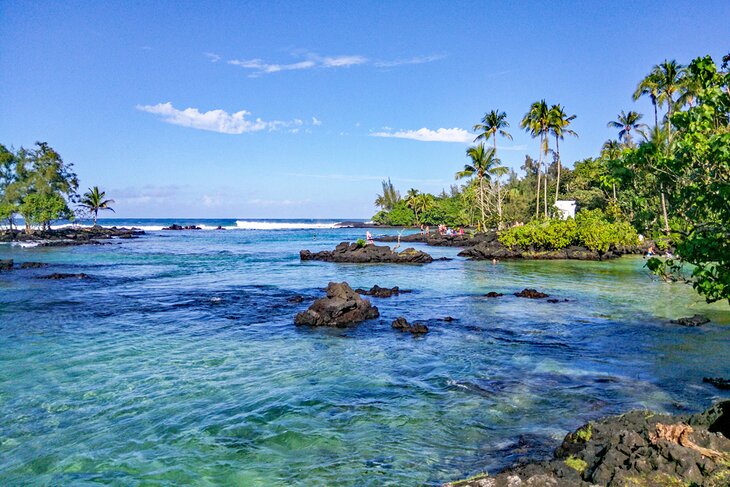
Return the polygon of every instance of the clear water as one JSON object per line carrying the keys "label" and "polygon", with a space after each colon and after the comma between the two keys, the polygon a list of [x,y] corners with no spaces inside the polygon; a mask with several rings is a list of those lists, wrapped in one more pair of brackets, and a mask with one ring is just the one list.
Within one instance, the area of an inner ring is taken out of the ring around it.
{"label": "clear water", "polygon": [[[111,245],[64,248],[26,248],[0,244],[0,258],[51,263],[50,268],[0,273],[0,484],[5,485],[361,485],[430,485],[505,466],[524,455],[547,456],[566,432],[591,419],[640,407],[673,412],[702,409],[726,394],[701,382],[703,376],[730,376],[730,309],[725,302],[708,307],[687,285],[663,283],[649,277],[640,257],[607,262],[472,262],[457,258],[424,266],[354,265],[298,261],[299,249],[330,249],[338,242],[363,237],[364,229],[310,229],[153,232],[138,240],[117,240]],[[293,315],[308,306],[329,281],[347,281],[354,287],[399,286],[415,292],[375,301],[382,318],[342,330],[296,328]],[[426,322],[432,331],[419,339],[392,330],[389,323],[399,315]],[[570,301],[552,304],[508,295],[529,286]],[[698,329],[667,324],[668,318],[704,313],[714,322]],[[35,277],[52,272],[86,272],[90,280],[47,281]],[[236,227],[235,220],[178,222]],[[458,249],[426,248],[433,255],[455,257]],[[167,225],[173,221],[106,222],[110,224]],[[286,300],[297,293],[308,297],[303,304],[291,304]],[[480,296],[490,290],[508,294],[497,300]]]}

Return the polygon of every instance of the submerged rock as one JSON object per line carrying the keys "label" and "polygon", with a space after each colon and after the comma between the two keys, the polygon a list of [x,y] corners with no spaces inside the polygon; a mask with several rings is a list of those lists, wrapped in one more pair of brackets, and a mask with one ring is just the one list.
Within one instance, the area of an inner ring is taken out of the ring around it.
{"label": "submerged rock", "polygon": [[411,324],[403,317],[398,317],[392,323],[392,328],[399,330],[403,332],[409,332],[415,335],[423,334],[428,333],[429,329],[426,325],[418,323]]}
{"label": "submerged rock", "polygon": [[55,273],[48,275],[38,277],[41,279],[57,280],[68,279],[88,279],[90,276],[84,273]]}
{"label": "submerged rock", "polygon": [[304,250],[300,251],[300,258],[302,261],[313,260],[342,263],[394,263],[417,264],[424,264],[432,262],[433,258],[427,253],[410,248],[408,248],[399,253],[392,250],[387,246],[368,245],[362,246],[355,243],[342,242],[336,246],[335,251],[322,251],[314,253],[308,250]]}
{"label": "submerged rock", "polygon": [[322,326],[343,327],[349,324],[379,317],[379,311],[367,300],[360,297],[346,282],[338,283],[330,282],[326,290],[328,296],[315,301],[308,310],[298,313],[295,318],[295,325]]}
{"label": "submerged rock", "polygon": [[696,314],[694,316],[688,317],[679,318],[675,320],[671,320],[671,323],[680,325],[685,326],[694,327],[703,325],[710,322],[710,320],[704,316]]}
{"label": "submerged rock", "polygon": [[503,296],[503,294],[497,292],[491,291],[487,293],[483,296],[490,298],[495,298]]}
{"label": "submerged rock", "polygon": [[173,224],[168,227],[161,228],[163,229],[161,230],[171,231],[192,230],[201,230],[201,227],[195,226],[196,225],[182,226],[177,224]]}
{"label": "submerged rock", "polygon": [[549,295],[545,293],[537,291],[538,290],[526,288],[521,291],[513,294],[516,295],[514,296],[532,299],[540,299],[549,297]]}
{"label": "submerged rock", "polygon": [[720,389],[725,390],[730,390],[730,380],[721,378],[717,378],[703,377],[703,383],[708,383]]}
{"label": "submerged rock", "polygon": [[375,284],[370,290],[367,290],[359,288],[355,290],[358,294],[381,298],[385,298],[390,297],[394,295],[398,295],[402,293],[410,293],[410,290],[402,290],[397,286],[390,288],[383,288]]}
{"label": "submerged rock", "polygon": [[13,269],[14,261],[11,259],[3,259],[5,260],[0,260],[0,271],[5,270],[11,270]]}
{"label": "submerged rock", "polygon": [[44,268],[49,266],[50,265],[46,263],[36,262],[22,262],[20,266],[21,269],[23,269]]}
{"label": "submerged rock", "polygon": [[294,295],[296,296],[289,297],[287,300],[287,302],[292,303],[300,303],[304,301],[304,297],[300,295]]}
{"label": "submerged rock", "polygon": [[730,440],[726,437],[730,416],[730,401],[723,401],[703,413],[690,416],[676,416],[656,414],[645,411],[635,411],[589,423],[567,435],[555,452],[552,460],[525,464],[507,469],[491,477],[485,476],[444,485],[451,487],[587,486],[597,485],[610,487],[683,485],[724,486],[730,478]]}

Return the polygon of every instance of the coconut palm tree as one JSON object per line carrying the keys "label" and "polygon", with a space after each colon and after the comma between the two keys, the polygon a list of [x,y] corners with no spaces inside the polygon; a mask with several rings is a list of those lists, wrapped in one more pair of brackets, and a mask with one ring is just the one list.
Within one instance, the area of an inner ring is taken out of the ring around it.
{"label": "coconut palm tree", "polygon": [[[545,100],[541,100],[532,104],[529,110],[523,118],[520,124],[521,128],[530,133],[533,138],[540,137],[540,147],[537,177],[536,208],[536,218],[539,214],[540,200],[540,173],[539,169],[543,162],[543,154],[547,154],[549,146],[548,138],[550,114],[550,110]],[[547,193],[547,171],[545,168],[545,176],[544,191],[545,195],[544,208],[546,218],[547,216],[547,203],[546,199]]]}
{"label": "coconut palm tree", "polygon": [[549,121],[548,125],[549,131],[555,138],[557,163],[557,174],[555,200],[557,202],[559,193],[561,170],[561,164],[559,148],[559,140],[563,140],[565,135],[578,136],[576,132],[567,128],[576,117],[576,115],[572,115],[568,116],[560,104],[556,104],[551,107],[549,114]]}
{"label": "coconut palm tree", "polygon": [[[495,110],[486,113],[479,124],[473,125],[473,131],[478,132],[478,134],[474,141],[482,140],[486,142],[491,138],[493,142],[493,151],[496,157],[497,146],[496,139],[497,134],[512,141],[512,135],[505,130],[510,126],[506,119],[506,113]],[[496,181],[498,197],[497,198],[497,208],[500,227],[502,220],[501,195],[501,183],[499,179],[503,174],[494,174],[497,176]]]}
{"label": "coconut palm tree", "polygon": [[615,121],[611,121],[606,125],[610,128],[616,128],[620,129],[618,136],[620,140],[624,142],[626,146],[632,146],[632,130],[644,135],[643,129],[648,128],[646,124],[638,122],[643,118],[643,115],[634,111],[630,111],[626,113],[622,110]]}
{"label": "coconut palm tree", "polygon": [[386,211],[390,211],[401,199],[400,194],[395,188],[390,179],[382,180],[383,195],[378,195],[375,201],[375,205]]}
{"label": "coconut palm tree", "polygon": [[416,188],[409,189],[405,198],[404,199],[407,207],[411,209],[414,213],[417,222],[418,220],[418,215],[417,200],[420,193]]}
{"label": "coconut palm tree", "polygon": [[666,118],[667,135],[669,140],[671,140],[671,123],[670,118],[673,112],[675,100],[674,99],[675,94],[681,90],[683,85],[683,79],[685,75],[685,68],[674,60],[666,60],[653,68],[657,70],[658,100],[660,106],[666,103],[668,107]]}
{"label": "coconut palm tree", "polygon": [[488,142],[490,138],[493,140],[493,146],[495,154],[497,149],[496,144],[496,136],[498,134],[512,141],[512,136],[504,129],[510,127],[510,126],[506,119],[506,113],[493,110],[485,114],[480,123],[473,126],[473,131],[478,133],[477,137],[473,140],[476,142],[480,140]]}
{"label": "coconut palm tree", "polygon": [[463,170],[456,173],[456,179],[475,177],[478,185],[478,198],[479,202],[481,219],[480,224],[480,229],[484,229],[486,224],[486,216],[484,196],[484,182],[490,180],[494,174],[498,171],[499,165],[499,161],[494,155],[494,150],[491,148],[487,149],[483,143],[478,145],[469,147],[466,152],[467,156],[471,159],[471,163],[465,165]]}
{"label": "coconut palm tree", "polygon": [[100,191],[97,185],[93,187],[89,189],[82,197],[80,204],[83,207],[89,210],[93,215],[93,223],[95,227],[97,223],[97,218],[99,210],[109,210],[113,212],[115,210],[108,205],[115,202],[111,199],[106,200],[104,199],[106,195],[104,191]]}
{"label": "coconut palm tree", "polygon": [[646,95],[649,96],[653,106],[655,118],[655,125],[658,125],[658,100],[660,95],[659,90],[659,80],[661,76],[658,66],[655,66],[651,71],[638,85],[633,95],[633,99],[636,101],[642,96]]}
{"label": "coconut palm tree", "polygon": [[[413,200],[413,209],[415,214],[417,215],[420,213],[422,217],[424,213],[434,208],[434,204],[433,195],[426,193],[422,193],[415,196]],[[420,220],[416,216],[416,223],[420,223]]]}

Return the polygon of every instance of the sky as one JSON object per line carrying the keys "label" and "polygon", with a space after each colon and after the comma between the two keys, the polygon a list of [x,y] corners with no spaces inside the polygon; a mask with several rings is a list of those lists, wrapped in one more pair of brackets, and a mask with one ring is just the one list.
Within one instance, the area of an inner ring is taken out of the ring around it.
{"label": "sky", "polygon": [[565,164],[597,155],[602,143],[617,133],[605,125],[622,110],[639,110],[650,123],[653,111],[649,101],[630,98],[639,80],[665,58],[687,63],[696,56],[711,54],[716,61],[730,50],[730,1],[432,2],[179,1],[61,2],[0,0],[0,143],[17,149],[45,140],[75,167],[83,190],[97,184],[114,200],[117,217],[262,218],[368,218],[377,211],[372,202],[387,177],[404,193],[410,188],[437,193],[454,183],[454,174],[467,162],[465,151],[474,137],[471,128],[488,110],[506,111],[513,140],[498,139],[498,155],[505,165],[519,170],[527,153],[537,158],[537,142],[519,128],[519,122],[534,100],[562,104],[568,113],[577,115],[572,127],[580,135],[560,143]]}

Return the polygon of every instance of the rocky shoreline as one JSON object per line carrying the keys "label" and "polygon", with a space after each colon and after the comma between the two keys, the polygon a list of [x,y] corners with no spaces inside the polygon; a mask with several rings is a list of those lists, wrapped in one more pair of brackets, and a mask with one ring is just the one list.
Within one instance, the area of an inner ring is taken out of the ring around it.
{"label": "rocky shoreline", "polygon": [[533,462],[508,468],[492,476],[483,474],[465,480],[448,483],[443,487],[492,487],[549,486],[554,487],[573,486],[582,487],[605,486],[609,487],[640,486],[688,486],[717,487],[730,485],[730,400],[718,403],[703,413],[691,415],[676,415],[658,414],[647,411],[633,411],[623,415],[605,418],[585,424],[575,431],[567,435],[550,460],[541,462]]}
{"label": "rocky shoreline", "polygon": [[647,242],[640,246],[626,247],[613,247],[605,252],[594,251],[582,246],[571,246],[557,250],[544,250],[532,247],[528,248],[508,248],[500,242],[496,231],[492,230],[483,233],[458,235],[441,235],[437,233],[423,234],[418,233],[404,236],[378,236],[374,240],[382,242],[423,243],[430,246],[463,247],[464,249],[457,255],[473,260],[514,260],[518,259],[533,260],[592,260],[599,261],[613,259],[628,254],[644,254],[652,242]]}
{"label": "rocky shoreline", "polygon": [[356,243],[340,242],[333,251],[328,251],[312,252],[308,250],[300,250],[300,260],[305,261],[316,260],[328,262],[345,263],[387,263],[410,264],[425,264],[433,262],[434,259],[427,253],[410,248],[397,252],[393,249],[387,246],[369,245],[360,245]]}
{"label": "rocky shoreline", "polygon": [[6,230],[0,231],[0,243],[32,243],[44,247],[56,247],[107,243],[103,242],[112,239],[133,239],[145,234],[143,230],[113,227],[108,228],[98,226],[94,227],[73,227],[28,233],[21,230]]}

